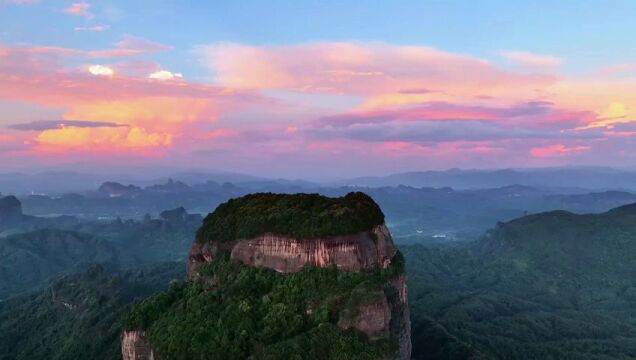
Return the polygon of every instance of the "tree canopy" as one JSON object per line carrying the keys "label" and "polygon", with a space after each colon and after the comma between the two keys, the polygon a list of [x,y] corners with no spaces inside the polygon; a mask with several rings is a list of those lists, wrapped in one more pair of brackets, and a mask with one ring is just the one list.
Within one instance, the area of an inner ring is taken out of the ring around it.
{"label": "tree canopy", "polygon": [[217,207],[215,211],[207,216],[197,234],[197,241],[202,242],[214,240],[224,242],[254,237],[266,233],[270,233],[301,238],[311,238],[327,236],[348,235],[367,230],[384,222],[384,215],[379,207],[372,198],[362,192],[351,192],[344,197],[332,198],[316,194],[289,194],[257,193],[230,200]]}

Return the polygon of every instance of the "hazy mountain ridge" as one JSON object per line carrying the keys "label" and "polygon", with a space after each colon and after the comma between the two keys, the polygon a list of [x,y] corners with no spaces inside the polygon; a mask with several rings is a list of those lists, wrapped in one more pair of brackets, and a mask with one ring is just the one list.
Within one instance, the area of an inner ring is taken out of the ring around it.
{"label": "hazy mountain ridge", "polygon": [[[372,188],[348,186],[332,187],[299,187],[295,184],[289,186],[278,183],[264,185],[257,191],[287,193],[306,192],[323,194],[329,196],[340,196],[353,191],[363,191],[373,198],[384,208],[397,241],[420,242],[441,242],[457,240],[473,240],[496,222],[510,220],[525,214],[557,209],[563,209],[582,213],[605,211],[615,207],[636,201],[636,195],[626,191],[581,192],[573,194],[553,189],[520,185],[513,185],[497,188],[458,190],[448,187],[437,188],[401,186]],[[244,185],[227,183],[222,184],[200,178],[201,182],[190,184],[174,180],[144,187],[131,184],[108,182],[101,186],[99,191],[91,191],[80,194],[68,194],[57,197],[38,195],[20,197],[25,213],[47,217],[62,214],[74,216],[82,220],[113,220],[118,216],[141,220],[146,213],[157,215],[166,209],[183,207],[190,213],[209,213],[219,204],[232,198],[254,192],[253,188]]]}

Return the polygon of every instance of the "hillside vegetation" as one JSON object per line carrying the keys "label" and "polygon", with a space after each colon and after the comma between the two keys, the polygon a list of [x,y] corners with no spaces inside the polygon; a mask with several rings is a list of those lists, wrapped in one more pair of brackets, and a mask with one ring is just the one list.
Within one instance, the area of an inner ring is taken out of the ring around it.
{"label": "hillside vegetation", "polygon": [[0,303],[0,360],[66,360],[75,359],[116,360],[121,359],[120,339],[122,313],[126,311],[130,304],[165,288],[172,279],[181,279],[185,274],[181,263],[164,263],[139,268],[133,271],[110,273],[100,266],[92,266],[85,272],[67,276],[55,282],[47,289],[32,295],[17,297]]}
{"label": "hillside vegetation", "polygon": [[343,272],[333,268],[307,268],[301,272],[283,275],[268,269],[251,267],[231,262],[228,258],[220,259],[206,266],[201,275],[214,281],[213,285],[209,281],[175,284],[166,292],[154,296],[135,306],[126,319],[125,326],[129,329],[143,329],[147,331],[154,349],[164,358],[175,359],[379,359],[394,350],[388,339],[369,340],[364,334],[342,330],[337,326],[340,320],[355,317],[358,306],[374,302],[383,294],[383,286],[393,277],[403,272],[403,263],[399,254],[391,268],[370,273]]}
{"label": "hillside vegetation", "polygon": [[[414,356],[420,359],[482,357],[502,359],[626,359],[636,357],[636,282],[636,206],[626,206],[601,214],[578,215],[562,211],[537,214],[500,224],[476,243],[468,246],[449,246],[434,248],[415,246],[403,247],[409,270],[414,337]],[[439,357],[430,357],[432,348],[438,349]]]}

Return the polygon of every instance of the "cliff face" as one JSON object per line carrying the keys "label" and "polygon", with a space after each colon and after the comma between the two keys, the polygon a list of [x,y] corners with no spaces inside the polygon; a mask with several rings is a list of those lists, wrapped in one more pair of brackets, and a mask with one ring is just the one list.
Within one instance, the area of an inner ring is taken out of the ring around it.
{"label": "cliff face", "polygon": [[408,302],[408,297],[407,280],[406,275],[402,274],[390,281],[385,290],[388,296],[392,316],[390,324],[390,335],[392,340],[398,344],[399,359],[410,359],[412,350],[411,333],[410,312]]}
{"label": "cliff face", "polygon": [[318,238],[308,240],[270,234],[265,234],[252,239],[241,240],[229,243],[224,243],[213,241],[194,244],[189,255],[188,272],[190,278],[196,278],[198,269],[204,264],[214,260],[221,251],[230,251],[232,259],[239,261],[247,265],[270,268],[282,273],[299,272],[304,266],[313,266],[322,267],[335,266],[339,269],[347,271],[355,271],[370,270],[378,267],[387,268],[396,252],[391,236],[385,225],[375,226],[372,230],[353,235]]}
{"label": "cliff face", "polygon": [[123,360],[160,360],[160,358],[154,354],[154,352],[146,335],[143,331],[124,331],[121,338],[121,344]]}

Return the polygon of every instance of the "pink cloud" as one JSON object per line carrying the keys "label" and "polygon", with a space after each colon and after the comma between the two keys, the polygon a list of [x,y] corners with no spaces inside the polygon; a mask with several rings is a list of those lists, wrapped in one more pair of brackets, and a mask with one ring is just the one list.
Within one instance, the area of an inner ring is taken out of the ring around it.
{"label": "pink cloud", "polygon": [[210,140],[214,140],[230,138],[236,137],[240,135],[240,133],[238,130],[230,128],[222,128],[214,130],[208,132],[204,134],[199,137],[201,139]]}
{"label": "pink cloud", "polygon": [[531,155],[537,157],[552,157],[568,155],[573,153],[577,153],[587,151],[592,148],[589,146],[575,146],[569,147],[563,144],[555,144],[542,147],[535,147],[530,150]]}
{"label": "pink cloud", "polygon": [[[357,43],[318,43],[283,46],[251,46],[224,44],[198,49],[217,78],[214,86],[178,76],[185,69],[167,68],[147,57],[129,57],[168,50],[166,45],[128,36],[105,49],[87,50],[56,47],[0,47],[0,99],[57,109],[56,119],[72,124],[81,121],[122,124],[121,128],[71,126],[23,131],[12,148],[30,149],[29,156],[51,159],[107,159],[109,155],[124,163],[136,155],[177,166],[234,166],[233,170],[265,171],[270,173],[293,166],[300,173],[323,173],[337,162],[344,172],[376,170],[384,172],[427,167],[471,166],[511,166],[563,164],[593,158],[602,148],[607,153],[616,152],[617,144],[629,142],[630,126],[633,83],[605,93],[603,82],[578,86],[569,79],[507,70],[480,58],[423,47]],[[51,119],[24,117],[15,123]],[[92,65],[95,73],[108,75],[94,76],[88,71]],[[604,91],[601,98],[594,91]]]}
{"label": "pink cloud", "polygon": [[203,63],[213,71],[219,83],[231,87],[250,88],[283,89],[310,92],[323,92],[341,94],[367,95],[395,93],[424,88],[455,94],[496,93],[527,90],[548,85],[557,79],[553,76],[515,73],[498,68],[486,60],[467,55],[445,52],[430,47],[414,46],[398,46],[380,43],[312,43],[288,46],[251,46],[229,43],[222,43],[199,48]]}
{"label": "pink cloud", "polygon": [[88,18],[92,18],[95,16],[89,11],[91,7],[92,6],[88,3],[84,2],[80,2],[78,3],[74,3],[68,7],[63,10],[66,14],[74,16],[79,16]]}
{"label": "pink cloud", "polygon": [[51,56],[73,58],[110,58],[127,57],[151,53],[171,50],[172,47],[156,42],[132,36],[126,35],[119,41],[115,43],[113,48],[98,50],[85,50],[53,46],[10,47],[10,48],[0,46],[0,56],[4,56],[11,55],[15,57],[20,56],[33,58],[38,57]]}
{"label": "pink cloud", "polygon": [[601,69],[600,74],[607,76],[622,75],[628,73],[636,73],[636,64],[630,63],[625,63],[621,64],[617,64],[608,66]]}
{"label": "pink cloud", "polygon": [[[0,99],[24,101],[34,104],[64,108],[63,119],[72,122],[77,119],[96,122],[115,122],[126,126],[113,128],[103,127],[86,128],[71,126],[58,129],[46,129],[35,134],[32,141],[34,154],[84,152],[94,153],[102,152],[134,151],[139,150],[139,154],[156,155],[160,149],[170,149],[179,137],[190,131],[193,125],[199,122],[214,122],[221,116],[237,109],[249,109],[252,105],[266,106],[270,104],[257,94],[185,81],[159,81],[143,77],[124,76],[111,71],[108,76],[95,76],[87,71],[63,69],[56,61],[48,61],[49,53],[45,51],[19,48],[0,48]],[[153,46],[147,45],[144,50],[150,50]]]}
{"label": "pink cloud", "polygon": [[538,54],[530,52],[520,51],[504,51],[500,53],[508,60],[516,64],[527,67],[544,68],[552,68],[557,67],[563,64],[563,60],[561,58],[551,55],[542,54]]}

